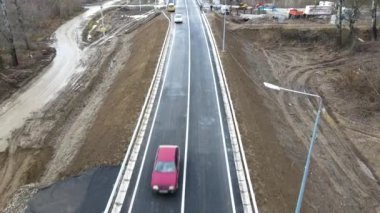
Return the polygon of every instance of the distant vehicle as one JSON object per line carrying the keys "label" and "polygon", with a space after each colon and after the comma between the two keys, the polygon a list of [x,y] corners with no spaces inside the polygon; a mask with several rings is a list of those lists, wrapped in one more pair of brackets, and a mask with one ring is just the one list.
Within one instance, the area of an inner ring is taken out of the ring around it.
{"label": "distant vehicle", "polygon": [[210,4],[206,2],[207,3],[204,3],[202,4],[202,8],[206,10],[210,10],[210,6],[212,6]]}
{"label": "distant vehicle", "polygon": [[183,23],[183,19],[181,14],[175,14],[174,18],[174,22],[177,23]]}
{"label": "distant vehicle", "polygon": [[323,16],[331,15],[333,11],[333,7],[329,6],[310,5],[307,5],[303,10],[305,11],[294,9],[296,8],[292,8],[288,10],[288,18],[299,18]]}
{"label": "distant vehicle", "polygon": [[221,9],[221,5],[219,4],[214,4],[212,5],[213,9],[217,10]]}
{"label": "distant vehicle", "polygon": [[331,15],[333,11],[333,7],[332,6],[328,6],[312,5],[307,5],[304,12],[307,17],[310,16],[316,16]]}
{"label": "distant vehicle", "polygon": [[239,4],[239,8],[238,9],[242,10],[246,10],[248,8],[248,4],[242,2],[240,3]]}
{"label": "distant vehicle", "polygon": [[329,1],[319,1],[319,6],[329,6],[334,7],[335,6],[335,2]]}
{"label": "distant vehicle", "polygon": [[154,191],[158,193],[175,193],[178,188],[178,183],[180,167],[180,151],[178,146],[170,145],[160,145],[157,151],[153,169],[151,182],[151,186]]}
{"label": "distant vehicle", "polygon": [[273,11],[277,8],[273,5],[275,4],[272,4],[260,2],[261,3],[259,3],[255,5],[255,9],[257,9],[259,11]]}
{"label": "distant vehicle", "polygon": [[167,11],[170,12],[175,12],[175,7],[174,3],[169,3],[167,7]]}
{"label": "distant vehicle", "polygon": [[296,18],[305,17],[305,15],[303,11],[298,10],[294,8],[290,8],[288,12],[288,18]]}
{"label": "distant vehicle", "polygon": [[260,2],[255,5],[255,9],[259,9],[260,7],[264,6],[265,3],[261,2]]}
{"label": "distant vehicle", "polygon": [[220,8],[220,13],[223,14],[229,15],[231,10],[230,11],[230,6],[228,5],[221,5]]}
{"label": "distant vehicle", "polygon": [[302,18],[307,17],[305,18],[311,17],[328,16],[332,14],[333,13],[334,5],[335,5],[334,2],[326,1],[321,1],[320,0],[319,5],[307,5],[304,9],[300,10],[299,9],[291,8],[288,11],[288,17],[291,18]]}

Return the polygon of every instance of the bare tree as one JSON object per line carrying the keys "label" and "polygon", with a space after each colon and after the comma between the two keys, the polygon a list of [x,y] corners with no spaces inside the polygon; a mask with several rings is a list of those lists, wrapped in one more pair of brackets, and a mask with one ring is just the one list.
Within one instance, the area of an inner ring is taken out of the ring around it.
{"label": "bare tree", "polygon": [[22,36],[27,50],[30,50],[30,45],[27,36],[25,28],[24,18],[24,14],[18,2],[18,0],[13,0],[13,2],[16,8],[17,18],[17,19],[22,31]]}
{"label": "bare tree", "polygon": [[4,0],[0,0],[0,8],[2,12],[3,17],[5,24],[5,31],[1,31],[1,32],[6,40],[7,40],[10,47],[10,52],[12,59],[12,64],[13,66],[17,66],[18,64],[18,60],[15,46],[14,41],[14,37],[9,21],[7,13],[7,10],[5,2],[2,1]]}
{"label": "bare tree", "polygon": [[337,6],[338,7],[337,10],[337,17],[338,21],[337,25],[337,29],[336,42],[338,46],[341,46],[342,44],[342,10],[343,0],[336,0],[338,1]]}
{"label": "bare tree", "polygon": [[356,0],[349,0],[347,1],[350,8],[346,8],[343,12],[343,19],[344,19],[348,22],[349,26],[350,34],[349,33],[351,39],[352,38],[354,37],[354,25],[359,18],[360,14],[360,10],[358,9],[363,5],[361,4],[365,3],[364,1]]}
{"label": "bare tree", "polygon": [[4,68],[4,62],[2,57],[0,53],[0,70]]}
{"label": "bare tree", "polygon": [[377,30],[376,23],[377,25],[376,21],[377,5],[377,0],[372,0],[372,30],[373,34],[372,38],[373,40],[377,40]]}

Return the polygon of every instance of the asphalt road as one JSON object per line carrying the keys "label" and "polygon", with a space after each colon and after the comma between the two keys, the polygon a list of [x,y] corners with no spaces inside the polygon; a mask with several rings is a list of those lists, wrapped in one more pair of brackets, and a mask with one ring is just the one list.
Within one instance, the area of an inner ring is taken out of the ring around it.
{"label": "asphalt road", "polygon": [[[174,24],[173,35],[168,55],[166,59],[165,74],[161,81],[160,88],[144,139],[136,164],[122,209],[123,212],[242,212],[242,206],[227,128],[223,106],[215,73],[215,68],[202,22],[199,8],[193,0],[177,0],[176,13],[181,13],[185,21],[181,24]],[[181,168],[179,189],[175,195],[160,195],[153,193],[150,184],[152,170],[157,147],[163,144],[179,145],[181,153]]]}

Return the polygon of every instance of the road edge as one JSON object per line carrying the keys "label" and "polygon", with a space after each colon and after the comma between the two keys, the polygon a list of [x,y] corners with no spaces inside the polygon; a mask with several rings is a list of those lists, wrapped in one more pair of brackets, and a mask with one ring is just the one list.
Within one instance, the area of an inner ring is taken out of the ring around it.
{"label": "road edge", "polygon": [[[153,78],[143,105],[134,131],[128,149],[121,165],[121,167],[108,201],[104,212],[120,212],[123,202],[125,198],[135,164],[142,142],[148,122],[154,103],[162,75],[163,67],[167,52],[168,48],[168,43],[172,28],[170,20],[163,11],[162,13],[168,20],[168,27],[157,64]],[[131,152],[133,146],[133,150],[131,154]]]}
{"label": "road edge", "polygon": [[255,213],[259,213],[258,209],[254,191],[253,190],[252,184],[246,160],[245,153],[236,116],[227,81],[224,72],[223,64],[222,64],[218,48],[208,20],[203,11],[201,15],[203,21],[206,28],[207,34],[209,38],[212,45],[211,49],[216,63],[217,72],[225,109],[226,116],[229,130],[235,163],[236,170],[239,183],[239,187],[242,199],[243,206],[244,208],[244,212],[252,212],[253,209]]}

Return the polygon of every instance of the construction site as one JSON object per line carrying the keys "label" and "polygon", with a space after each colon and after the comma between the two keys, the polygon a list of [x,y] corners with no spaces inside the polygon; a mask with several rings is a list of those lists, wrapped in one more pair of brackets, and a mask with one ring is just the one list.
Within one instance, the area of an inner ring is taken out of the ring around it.
{"label": "construction site", "polygon": [[[336,11],[338,2],[302,2],[298,1],[272,2],[194,2],[207,19],[220,54],[221,62],[236,116],[249,172],[259,212],[291,212],[295,210],[319,102],[316,98],[268,88],[264,86],[266,82],[289,89],[318,95],[321,99],[321,111],[315,145],[311,157],[310,169],[303,199],[302,212],[380,212],[380,42],[374,39],[370,4],[359,2],[360,7],[354,8],[350,2],[346,2],[340,13]],[[69,205],[64,198],[42,193],[53,186],[87,175],[88,171],[99,168],[114,168],[118,170],[126,154],[155,75],[166,39],[171,29],[179,28],[172,20],[174,15],[166,10],[166,2],[149,0],[104,2],[100,12],[98,4],[85,5],[85,10],[58,27],[48,43],[55,44],[35,52],[41,60],[21,70],[22,75],[12,72],[18,67],[6,66],[1,70],[0,87],[1,96],[0,115],[0,212],[50,212],[40,202],[51,203],[55,205]],[[71,211],[66,209],[58,212],[91,212],[79,201],[91,193],[86,192],[78,198]],[[104,191],[106,197],[94,210],[104,209],[111,192],[110,188]],[[51,72],[56,65],[73,72]],[[110,172],[109,181],[115,181],[117,172]],[[189,13],[182,13],[186,18],[181,26],[191,19]],[[376,29],[379,33],[380,20],[377,15]],[[53,78],[60,73],[62,77],[56,83]],[[337,35],[339,23],[341,27],[341,37]],[[10,62],[10,57],[4,56],[4,63]],[[64,194],[61,190],[48,193]],[[185,7],[178,3],[177,10]],[[43,79],[47,79],[47,85],[43,86]],[[67,189],[66,194],[75,193]],[[60,203],[53,199],[62,199]]]}

